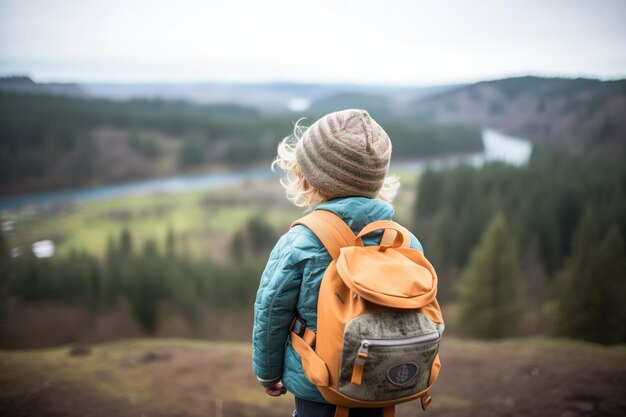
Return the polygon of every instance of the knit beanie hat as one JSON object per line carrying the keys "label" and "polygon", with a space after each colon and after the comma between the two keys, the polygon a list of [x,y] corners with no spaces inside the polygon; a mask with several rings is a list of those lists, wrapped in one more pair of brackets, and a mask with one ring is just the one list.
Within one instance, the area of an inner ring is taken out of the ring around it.
{"label": "knit beanie hat", "polygon": [[392,148],[390,139],[386,133],[371,117],[365,110],[349,109],[328,114],[318,120],[305,131],[296,147],[296,158],[303,176],[312,186],[330,198],[357,196],[376,197],[383,184],[388,171]]}

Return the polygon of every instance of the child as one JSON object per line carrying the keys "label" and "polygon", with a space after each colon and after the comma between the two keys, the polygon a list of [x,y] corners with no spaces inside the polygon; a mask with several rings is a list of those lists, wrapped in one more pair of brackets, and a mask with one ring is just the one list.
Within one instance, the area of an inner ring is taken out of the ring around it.
{"label": "child", "polygon": [[[390,204],[399,186],[398,178],[387,176],[392,148],[390,139],[383,129],[363,110],[350,109],[325,115],[304,132],[296,123],[293,135],[284,139],[278,147],[278,155],[273,164],[285,171],[287,176],[281,183],[286,190],[287,197],[295,206],[331,211],[343,219],[356,234],[366,225],[374,221],[391,219],[394,212]],[[307,378],[303,370],[300,358],[289,342],[290,323],[296,315],[306,322],[306,326],[316,331],[318,296],[322,277],[332,259],[317,237],[303,225],[296,225],[280,238],[272,252],[262,277],[256,299],[253,335],[253,370],[268,395],[279,396],[289,391],[296,397],[296,413],[298,417],[334,416],[335,406],[327,403],[317,389]],[[383,408],[351,409],[351,416],[383,416]],[[366,245],[379,244],[380,234],[370,234],[363,240]],[[411,235],[411,246],[422,250],[421,244]]]}

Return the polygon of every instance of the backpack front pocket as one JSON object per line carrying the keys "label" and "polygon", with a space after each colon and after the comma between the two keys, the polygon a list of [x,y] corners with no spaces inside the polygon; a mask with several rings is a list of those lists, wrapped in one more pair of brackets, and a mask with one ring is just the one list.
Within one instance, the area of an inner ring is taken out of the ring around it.
{"label": "backpack front pocket", "polygon": [[[385,401],[414,394],[427,388],[433,362],[438,352],[440,333],[436,331],[416,336],[379,339],[365,338],[361,339],[357,351],[352,353],[352,367],[351,372],[344,374],[339,382],[339,391],[356,399],[368,401]],[[344,359],[351,354],[344,351]]]}

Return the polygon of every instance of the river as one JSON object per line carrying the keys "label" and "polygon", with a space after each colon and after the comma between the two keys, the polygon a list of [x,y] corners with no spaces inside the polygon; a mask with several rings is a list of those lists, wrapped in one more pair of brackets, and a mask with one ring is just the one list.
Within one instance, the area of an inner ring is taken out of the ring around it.
{"label": "river", "polygon": [[[14,209],[30,205],[38,205],[49,206],[59,203],[71,202],[75,203],[160,193],[177,193],[221,188],[249,182],[263,180],[269,177],[279,175],[268,168],[260,169],[256,169],[216,172],[188,175],[179,175],[168,177],[117,184],[78,188],[66,190],[34,193],[0,199],[0,210]],[[427,168],[438,169],[450,168],[462,164],[468,164],[477,167],[492,161],[501,161],[515,165],[522,165],[528,162],[532,149],[532,145],[529,141],[505,135],[490,129],[484,129],[483,134],[484,151],[479,153],[439,157],[426,160],[392,162],[392,169],[420,171]]]}

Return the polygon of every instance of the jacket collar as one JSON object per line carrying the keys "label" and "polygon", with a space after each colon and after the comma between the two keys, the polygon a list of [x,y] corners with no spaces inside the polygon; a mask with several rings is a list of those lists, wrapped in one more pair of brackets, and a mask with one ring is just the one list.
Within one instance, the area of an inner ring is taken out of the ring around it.
{"label": "jacket collar", "polygon": [[315,210],[326,210],[332,212],[342,218],[351,228],[356,234],[366,225],[374,221],[381,220],[388,220],[392,219],[394,212],[393,207],[388,203],[376,198],[360,197],[344,197],[333,199],[319,205]]}

